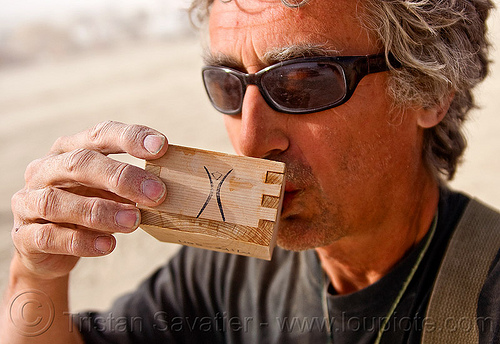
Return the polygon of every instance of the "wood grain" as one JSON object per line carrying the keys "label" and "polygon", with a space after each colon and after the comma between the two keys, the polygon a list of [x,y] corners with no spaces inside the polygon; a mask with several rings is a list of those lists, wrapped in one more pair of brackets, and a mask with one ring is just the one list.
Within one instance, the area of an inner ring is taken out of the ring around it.
{"label": "wood grain", "polygon": [[276,243],[276,237],[285,185],[285,164],[273,161],[233,155],[173,145],[169,145],[167,153],[160,159],[147,161],[146,170],[160,177],[167,185],[167,198],[162,204],[154,208],[139,206],[142,215],[141,228],[159,240],[174,243],[255,257],[270,260]]}

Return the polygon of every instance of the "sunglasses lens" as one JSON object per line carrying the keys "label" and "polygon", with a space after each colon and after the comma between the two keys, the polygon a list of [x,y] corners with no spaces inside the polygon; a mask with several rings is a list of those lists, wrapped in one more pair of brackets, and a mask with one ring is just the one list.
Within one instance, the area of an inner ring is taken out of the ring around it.
{"label": "sunglasses lens", "polygon": [[236,76],[229,73],[222,69],[208,69],[203,72],[203,78],[207,92],[212,103],[217,110],[223,113],[233,114],[239,112],[242,103],[243,93],[243,87],[241,81]]}
{"label": "sunglasses lens", "polygon": [[314,62],[304,62],[287,65],[267,71],[263,76],[261,81],[264,90],[271,99],[283,110],[294,113],[311,112],[334,104],[342,100],[346,94],[346,84],[344,74],[340,67],[335,64]]}

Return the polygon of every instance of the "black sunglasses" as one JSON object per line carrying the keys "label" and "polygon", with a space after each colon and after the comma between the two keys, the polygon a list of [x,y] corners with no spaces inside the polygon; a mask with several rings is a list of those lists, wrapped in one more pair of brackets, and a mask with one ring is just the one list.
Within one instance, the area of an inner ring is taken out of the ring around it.
{"label": "black sunglasses", "polygon": [[[365,75],[390,70],[384,54],[379,55],[357,56],[325,56],[294,59],[278,63],[265,68],[254,74],[248,74],[231,68],[220,66],[205,66],[202,70],[202,75],[206,91],[213,106],[219,111],[225,114],[232,115],[241,113],[244,95],[248,85],[257,85],[264,99],[271,108],[282,113],[295,114],[304,114],[316,112],[339,106],[349,100],[359,82]],[[397,64],[392,61],[392,56],[390,55],[391,65]]]}

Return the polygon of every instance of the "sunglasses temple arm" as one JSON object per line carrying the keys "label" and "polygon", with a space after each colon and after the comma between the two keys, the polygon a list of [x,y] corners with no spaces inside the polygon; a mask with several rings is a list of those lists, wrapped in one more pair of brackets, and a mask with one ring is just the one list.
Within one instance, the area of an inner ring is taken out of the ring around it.
{"label": "sunglasses temple arm", "polygon": [[374,57],[368,57],[368,72],[371,73],[386,71],[393,69],[401,68],[401,64],[395,57],[391,52],[387,56],[381,55]]}

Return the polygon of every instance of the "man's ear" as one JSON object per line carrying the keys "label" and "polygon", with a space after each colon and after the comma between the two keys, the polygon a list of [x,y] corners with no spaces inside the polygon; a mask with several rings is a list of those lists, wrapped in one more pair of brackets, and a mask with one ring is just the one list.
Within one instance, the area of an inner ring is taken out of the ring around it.
{"label": "man's ear", "polygon": [[454,92],[452,92],[439,103],[432,107],[426,109],[422,109],[418,115],[417,120],[417,124],[421,127],[427,129],[435,126],[440,123],[449,110],[450,105],[453,100],[454,96]]}

